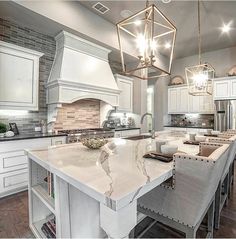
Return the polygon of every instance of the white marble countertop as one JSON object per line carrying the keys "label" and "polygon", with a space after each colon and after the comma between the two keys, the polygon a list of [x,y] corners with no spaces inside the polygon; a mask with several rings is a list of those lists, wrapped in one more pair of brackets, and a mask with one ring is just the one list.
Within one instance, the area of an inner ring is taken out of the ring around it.
{"label": "white marble countertop", "polygon": [[80,143],[71,144],[56,146],[52,146],[45,149],[37,150],[32,150],[26,151],[30,158],[57,175],[86,194],[103,203],[114,210],[118,210],[127,205],[134,200],[140,197],[172,176],[173,162],[167,163],[161,162],[157,160],[143,158],[143,155],[150,150],[155,150],[155,141],[160,138],[167,139],[169,144],[177,144],[180,150],[192,154],[198,153],[198,146],[186,145],[182,144],[183,136],[178,136],[169,134],[157,133],[157,139],[148,139],[135,141],[120,139],[113,139],[105,146],[98,150],[92,150],[88,149]]}

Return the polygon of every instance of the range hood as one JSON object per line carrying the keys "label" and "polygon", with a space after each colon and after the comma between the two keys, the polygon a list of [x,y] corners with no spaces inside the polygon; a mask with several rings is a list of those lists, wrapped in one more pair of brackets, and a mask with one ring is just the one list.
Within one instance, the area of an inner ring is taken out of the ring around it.
{"label": "range hood", "polygon": [[118,106],[119,102],[119,96],[120,92],[108,62],[108,55],[111,51],[67,32],[62,31],[55,37],[56,43],[56,53],[55,57],[47,85],[47,102],[49,110],[52,114],[53,108],[58,107],[63,103],[72,103],[78,100],[91,98],[103,101],[113,106]]}

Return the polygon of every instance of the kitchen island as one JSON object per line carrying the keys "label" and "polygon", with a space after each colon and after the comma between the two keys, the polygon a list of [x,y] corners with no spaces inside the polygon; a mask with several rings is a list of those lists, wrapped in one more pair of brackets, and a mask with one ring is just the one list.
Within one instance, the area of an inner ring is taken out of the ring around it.
{"label": "kitchen island", "polygon": [[[166,163],[155,160],[142,158],[147,151],[155,149],[155,140],[149,139],[135,141],[120,139],[112,139],[107,145],[98,150],[91,150],[79,143],[69,145],[53,146],[46,149],[27,151],[29,162],[29,204],[30,226],[32,230],[37,237],[42,237],[41,227],[50,214],[54,214],[56,221],[56,237],[126,237],[137,223],[137,199],[154,188],[161,184],[172,176],[173,162]],[[52,175],[54,192],[49,196],[43,182],[49,171]],[[192,146],[191,150],[197,152],[198,146]],[[182,142],[177,137],[175,143]]]}

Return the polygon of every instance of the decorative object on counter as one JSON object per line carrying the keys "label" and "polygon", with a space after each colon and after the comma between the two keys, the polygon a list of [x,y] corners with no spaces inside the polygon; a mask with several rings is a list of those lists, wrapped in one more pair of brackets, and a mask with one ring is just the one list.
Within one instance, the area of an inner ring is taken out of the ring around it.
{"label": "decorative object on counter", "polygon": [[195,141],[185,140],[182,142],[185,144],[194,145],[198,145],[201,143],[199,141]]}
{"label": "decorative object on counter", "polygon": [[210,133],[214,136],[218,136],[220,133],[220,131],[213,131]]}
{"label": "decorative object on counter", "polygon": [[16,123],[9,123],[10,129],[10,130],[14,132],[15,135],[19,135],[19,133],[18,128]]}
{"label": "decorative object on counter", "polygon": [[173,155],[163,154],[158,152],[152,151],[151,151],[147,153],[142,157],[146,158],[149,158],[159,160],[163,162],[166,162],[167,163],[172,161],[173,159]]}
{"label": "decorative object on counter", "polygon": [[156,140],[156,152],[161,153],[161,146],[166,144],[167,141],[166,140],[162,140],[158,139],[160,140]]}
{"label": "decorative object on counter", "polygon": [[176,153],[178,150],[178,146],[176,145],[170,145],[164,144],[166,145],[162,145],[161,148],[161,153],[168,155],[172,155]]}
{"label": "decorative object on counter", "polygon": [[189,141],[194,142],[192,141],[196,141],[195,140],[196,133],[189,133]]}
{"label": "decorative object on counter", "polygon": [[1,123],[0,124],[0,137],[4,137],[7,130],[7,126],[5,124]]}
{"label": "decorative object on counter", "polygon": [[107,139],[95,138],[85,139],[87,138],[81,140],[81,141],[83,145],[90,149],[98,149],[108,143],[108,140]]}
{"label": "decorative object on counter", "polygon": [[15,135],[13,131],[7,131],[5,134],[6,137],[13,137]]}
{"label": "decorative object on counter", "polygon": [[215,69],[208,63],[202,63],[201,54],[201,27],[200,4],[200,0],[198,0],[198,41],[199,59],[198,64],[193,66],[187,67],[185,69],[185,73],[188,86],[188,91],[190,95],[197,96],[212,95],[212,80],[214,77],[215,73]]}
{"label": "decorative object on counter", "polygon": [[128,117],[127,123],[128,127],[134,127],[135,126],[135,122],[133,118],[132,117]]}
{"label": "decorative object on counter", "polygon": [[41,127],[40,126],[36,126],[35,128],[35,132],[41,132]]}
{"label": "decorative object on counter", "polygon": [[174,76],[174,77],[170,79],[169,87],[170,86],[175,85],[179,85],[184,84],[184,80],[182,76]]}
{"label": "decorative object on counter", "polygon": [[196,135],[195,137],[195,141],[200,142],[205,142],[206,140],[206,136],[202,135]]}
{"label": "decorative object on counter", "polygon": [[[176,28],[169,20],[154,4],[150,5],[148,1],[146,1],[146,8],[121,21],[116,24],[118,35],[123,73],[130,76],[134,76],[141,79],[146,79],[144,80],[155,78],[159,76],[170,75],[174,48],[176,35]],[[125,61],[124,52],[126,52],[126,48],[131,45],[133,46],[136,41],[136,46],[133,47],[137,60],[133,66],[129,66]],[[165,60],[166,64],[160,64],[160,57],[165,54]]]}
{"label": "decorative object on counter", "polygon": [[47,126],[46,121],[42,120],[41,123],[41,131],[43,134],[47,133]]}
{"label": "decorative object on counter", "polygon": [[231,67],[227,74],[229,76],[236,76],[236,65],[235,65]]}

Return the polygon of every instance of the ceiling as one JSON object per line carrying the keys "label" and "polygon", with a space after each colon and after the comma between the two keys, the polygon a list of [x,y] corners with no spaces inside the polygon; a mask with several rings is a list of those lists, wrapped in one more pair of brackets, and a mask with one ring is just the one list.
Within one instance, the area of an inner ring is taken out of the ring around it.
{"label": "ceiling", "polygon": [[[236,19],[236,1],[217,1],[207,1],[201,2],[201,11],[202,45],[202,51],[204,52],[236,46],[236,27],[235,29],[236,23],[232,22],[232,29],[229,34],[222,34],[220,28],[222,25]],[[198,30],[197,21],[197,1],[181,1],[173,0],[169,3],[164,3],[161,1],[150,1],[150,3],[155,3],[158,8],[172,21],[177,28],[177,32],[176,45],[174,54],[174,58],[181,58],[187,56],[193,55],[198,53],[198,41],[197,34]],[[102,15],[91,7],[98,1],[80,1],[80,3],[92,11],[114,24],[115,24],[123,19],[120,14],[122,10],[129,10],[134,13],[144,8],[145,6],[145,1],[119,1],[115,0],[111,1],[99,1],[111,10]]]}

